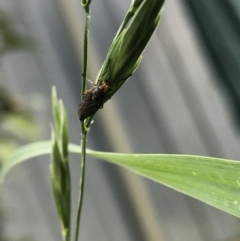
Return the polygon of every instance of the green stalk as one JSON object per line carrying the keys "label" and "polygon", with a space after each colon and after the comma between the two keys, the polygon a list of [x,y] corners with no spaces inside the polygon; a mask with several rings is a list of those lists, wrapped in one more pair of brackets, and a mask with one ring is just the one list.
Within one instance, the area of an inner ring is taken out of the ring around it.
{"label": "green stalk", "polygon": [[78,240],[80,225],[80,220],[82,207],[84,191],[85,173],[86,155],[86,147],[87,133],[82,133],[81,149],[82,153],[81,164],[81,171],[80,184],[79,182],[80,188],[79,193],[78,206],[76,222],[75,240],[76,241]]}
{"label": "green stalk", "polygon": [[65,241],[70,241],[70,230],[67,230],[65,233]]}
{"label": "green stalk", "polygon": [[[88,129],[86,125],[84,120],[84,122],[81,122],[81,130],[82,134],[81,143],[81,171],[80,175],[79,192],[78,206],[77,211],[76,224],[75,237],[75,241],[78,241],[80,225],[80,221],[82,208],[84,192],[85,175],[86,159],[86,145]],[[82,70],[83,68],[82,76],[82,80],[81,99],[83,100],[84,93],[86,89],[86,84],[87,80],[86,78],[87,74],[88,62],[88,40],[89,28],[90,12],[89,7],[91,3],[91,0],[85,1],[87,0],[82,0],[82,5],[85,10],[85,28],[84,33],[83,54],[83,65]]]}
{"label": "green stalk", "polygon": [[[82,83],[81,96],[81,100],[83,100],[84,93],[86,89],[86,81],[88,62],[88,43],[89,27],[90,13],[89,9],[89,5],[88,4],[83,2],[82,5],[85,10],[85,25],[84,34],[83,51],[83,59],[82,76]],[[90,4],[91,1],[87,2]]]}

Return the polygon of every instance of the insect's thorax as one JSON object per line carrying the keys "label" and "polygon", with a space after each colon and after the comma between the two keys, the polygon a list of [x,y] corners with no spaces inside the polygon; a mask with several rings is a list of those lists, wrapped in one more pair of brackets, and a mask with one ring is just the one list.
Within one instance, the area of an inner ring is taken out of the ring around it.
{"label": "insect's thorax", "polygon": [[103,100],[109,90],[111,89],[109,85],[106,84],[106,82],[100,82],[100,84],[96,86],[93,87],[91,91],[92,97],[92,99],[97,100]]}

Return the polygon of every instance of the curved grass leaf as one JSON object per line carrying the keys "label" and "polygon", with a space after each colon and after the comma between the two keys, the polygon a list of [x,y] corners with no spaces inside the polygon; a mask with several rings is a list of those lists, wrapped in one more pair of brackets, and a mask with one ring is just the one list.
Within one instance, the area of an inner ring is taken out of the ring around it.
{"label": "curved grass leaf", "polygon": [[41,141],[43,142],[38,142],[21,147],[16,150],[11,157],[3,162],[0,171],[0,185],[3,183],[4,179],[7,174],[12,168],[18,164],[35,157],[51,153],[52,144],[51,141]]}
{"label": "curved grass leaf", "polygon": [[[240,162],[222,159],[207,157],[184,155],[147,154],[127,154],[98,152],[89,150],[86,152],[90,155],[127,168],[135,172],[153,180],[161,183],[169,187],[193,197],[231,214],[240,218],[240,177],[239,173],[240,167]],[[41,142],[29,145],[18,150],[5,164],[0,172],[0,184],[1,184],[5,176],[10,169],[17,164],[24,161],[24,160],[45,154],[49,154],[51,150],[51,141]],[[80,153],[81,149],[78,145],[69,144],[69,152],[76,153]]]}
{"label": "curved grass leaf", "polygon": [[[51,154],[52,148],[52,142],[50,141],[40,141],[42,142],[37,142],[30,144],[27,145],[17,149],[9,159],[8,159],[2,163],[2,167],[0,169],[0,186],[1,186],[7,173],[16,165],[33,158],[44,155],[49,154]],[[81,152],[81,148],[77,145],[71,144],[69,144],[69,152],[74,153],[79,153]]]}

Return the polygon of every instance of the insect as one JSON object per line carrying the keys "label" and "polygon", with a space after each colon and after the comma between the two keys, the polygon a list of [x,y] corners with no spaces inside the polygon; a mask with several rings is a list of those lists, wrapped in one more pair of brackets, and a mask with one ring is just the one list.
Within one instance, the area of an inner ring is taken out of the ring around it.
{"label": "insect", "polygon": [[83,100],[80,104],[78,108],[78,113],[79,119],[80,121],[84,121],[87,118],[95,113],[98,109],[102,109],[103,107],[103,105],[107,97],[107,93],[112,89],[110,87],[106,82],[102,81],[97,85],[94,85],[94,87],[84,92],[84,96]]}

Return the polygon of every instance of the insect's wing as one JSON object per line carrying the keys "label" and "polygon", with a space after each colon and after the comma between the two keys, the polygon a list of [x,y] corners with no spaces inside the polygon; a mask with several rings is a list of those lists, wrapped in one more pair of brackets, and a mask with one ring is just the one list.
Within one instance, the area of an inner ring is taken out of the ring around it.
{"label": "insect's wing", "polygon": [[84,120],[95,113],[97,110],[101,108],[103,104],[98,100],[94,100],[91,95],[85,95],[85,96],[82,102],[79,106],[78,108],[78,112],[79,120],[82,121]]}

